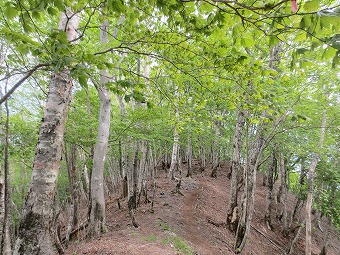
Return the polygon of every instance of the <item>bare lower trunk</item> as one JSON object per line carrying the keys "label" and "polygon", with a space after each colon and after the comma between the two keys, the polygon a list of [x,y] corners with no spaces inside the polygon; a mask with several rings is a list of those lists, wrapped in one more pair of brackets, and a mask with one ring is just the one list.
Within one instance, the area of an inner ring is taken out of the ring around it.
{"label": "bare lower trunk", "polygon": [[[111,107],[110,92],[105,86],[105,82],[103,77],[102,86],[98,88],[98,92],[100,99],[100,107],[99,122],[97,142],[94,149],[93,166],[91,177],[91,206],[89,226],[89,237],[97,236],[106,231],[105,222],[105,209],[104,186],[104,173],[105,159],[107,152],[110,124],[110,115]],[[102,73],[102,77],[108,76]]]}
{"label": "bare lower trunk", "polygon": [[200,159],[200,171],[203,172],[205,170],[206,166],[206,159],[205,150],[204,146],[201,146],[199,151]]}
{"label": "bare lower trunk", "polygon": [[[306,235],[305,254],[307,255],[311,255],[312,237],[312,206],[313,202],[314,184],[314,176],[316,167],[318,162],[320,158],[320,153],[316,153],[313,159],[309,168],[309,188],[307,196],[306,207]],[[326,112],[324,112],[322,120],[321,127],[319,146],[322,146],[324,141],[326,126]]]}
{"label": "bare lower trunk", "polygon": [[191,138],[189,135],[188,139],[187,148],[187,175],[185,176],[189,177],[192,177],[192,151]]}
{"label": "bare lower trunk", "polygon": [[220,121],[216,121],[215,126],[215,138],[212,150],[212,157],[213,157],[211,177],[216,178],[217,178],[217,171],[220,165],[220,149],[221,151],[220,144],[220,137],[221,133],[220,128]]}
{"label": "bare lower trunk", "polygon": [[[56,191],[56,183],[59,172],[63,141],[67,114],[67,110],[71,96],[72,84],[70,79],[68,69],[64,70],[52,76],[49,86],[49,91],[40,130],[38,143],[36,149],[36,153],[33,165],[32,175],[27,198],[23,207],[23,211],[18,234],[15,245],[14,254],[54,254],[58,253],[58,248],[55,240],[51,222],[53,222],[53,208]],[[77,35],[76,30],[79,24],[79,15],[72,15],[71,11],[67,10],[67,14],[62,14],[59,25],[59,29],[66,32],[69,41],[75,39]]]}
{"label": "bare lower trunk", "polygon": [[1,233],[0,254],[7,255],[12,255],[11,238],[10,228],[11,220],[11,200],[10,187],[9,164],[9,150],[8,152],[9,146],[9,112],[8,103],[6,100],[5,105],[6,110],[5,133],[4,156],[4,187],[2,191],[4,191],[4,211],[3,224],[1,230],[0,228]]}
{"label": "bare lower trunk", "polygon": [[132,178],[130,187],[131,191],[129,191],[128,206],[129,212],[133,226],[137,228],[138,227],[138,223],[136,221],[135,216],[137,207],[138,189],[138,159],[139,145],[139,141],[140,140],[136,139],[135,144],[134,155],[132,165]]}
{"label": "bare lower trunk", "polygon": [[295,231],[295,233],[294,237],[291,242],[289,249],[288,254],[289,255],[293,254],[295,245],[297,242],[299,238],[300,233],[304,226],[304,222],[300,224]]}
{"label": "bare lower trunk", "polygon": [[301,168],[299,182],[299,192],[297,197],[296,200],[293,211],[292,211],[290,220],[289,224],[289,228],[290,230],[293,226],[293,224],[296,220],[297,216],[302,208],[304,203],[304,200],[301,198],[305,196],[303,186],[305,182],[306,174],[307,174],[305,168],[304,164],[304,160],[302,157],[301,164]]}
{"label": "bare lower trunk", "polygon": [[41,125],[38,144],[37,145],[29,191],[23,210],[22,218],[20,224],[18,236],[16,241],[14,254],[55,254],[58,252],[52,235],[51,224],[52,220],[54,199],[56,190],[56,183],[59,171],[67,110],[71,93],[72,84],[69,78],[69,72],[65,70],[57,74],[54,74],[50,83],[46,106],[43,119]]}
{"label": "bare lower trunk", "polygon": [[[139,168],[138,187],[138,204],[140,204],[140,201],[141,195],[146,195],[145,183],[146,179],[145,177],[147,170],[147,165],[148,147],[148,142],[146,141],[142,141],[141,152],[142,152],[142,156],[140,160]],[[147,201],[147,198],[146,199]]]}
{"label": "bare lower trunk", "polygon": [[328,216],[328,220],[325,231],[326,233],[324,235],[323,242],[323,246],[319,255],[327,255],[328,253],[328,248],[330,240],[330,231],[332,224],[331,218],[329,217]]}
{"label": "bare lower trunk", "polygon": [[267,225],[268,228],[272,230],[273,229],[271,221],[272,210],[273,200],[274,177],[274,175],[275,171],[276,173],[277,162],[274,151],[272,151],[270,157],[270,161],[268,169],[267,178],[267,191],[266,204],[265,221]]}
{"label": "bare lower trunk", "polygon": [[235,250],[236,253],[240,253],[244,247],[249,234],[251,222],[254,210],[254,205],[256,186],[256,175],[260,156],[262,152],[263,138],[259,130],[259,134],[254,143],[253,148],[252,148],[249,156],[247,156],[247,161],[245,173],[245,184],[244,193],[242,196],[242,200],[240,218],[236,233]]}
{"label": "bare lower trunk", "polygon": [[[101,70],[100,86],[96,86],[100,100],[100,106],[99,121],[97,141],[94,149],[93,166],[91,178],[91,207],[88,233],[89,237],[95,237],[106,231],[105,199],[104,194],[104,175],[105,159],[107,152],[110,127],[110,117],[111,107],[110,90],[105,86],[108,81],[108,74],[106,70]],[[101,26],[100,36],[102,45],[108,43],[108,36],[107,32],[108,26],[108,21],[105,21]]]}
{"label": "bare lower trunk", "polygon": [[283,154],[281,152],[280,159],[279,169],[280,167],[281,183],[282,186],[281,191],[281,213],[282,217],[283,233],[284,235],[288,235],[288,231],[287,212],[287,171],[285,166],[285,162]]}
{"label": "bare lower trunk", "polygon": [[[69,241],[71,232],[76,228],[77,228],[79,221],[79,195],[80,195],[78,187],[78,173],[77,164],[76,151],[76,147],[73,143],[70,146],[70,155],[67,164],[68,162],[68,170],[69,184],[71,197],[70,198],[69,222],[67,229],[66,242],[68,242]],[[67,148],[64,149],[67,150]]]}
{"label": "bare lower trunk", "polygon": [[[0,164],[0,244],[1,245],[2,241],[4,234],[3,232],[5,220],[4,216],[5,214],[5,183],[4,170],[2,162]],[[0,125],[0,143],[1,145],[5,145],[5,140],[4,138],[5,136],[3,132],[2,125]],[[2,106],[0,103],[0,123],[2,123]],[[0,88],[0,98],[2,98],[2,91]],[[0,254],[1,254],[1,246],[0,245]],[[3,55],[0,55],[0,60],[2,56]]]}
{"label": "bare lower trunk", "polygon": [[170,179],[174,179],[174,172],[177,167],[178,163],[179,164],[178,160],[178,156],[179,140],[179,136],[177,128],[175,126],[174,135],[173,146],[171,159],[171,163],[169,171],[169,177]]}
{"label": "bare lower trunk", "polygon": [[237,200],[238,196],[238,177],[240,173],[240,161],[242,142],[242,131],[244,124],[244,112],[239,110],[238,113],[233,143],[233,153],[231,167],[230,171],[231,173],[231,181],[229,203],[227,213],[227,218],[226,222],[228,226],[231,231],[235,232],[238,224],[239,213],[238,202]]}

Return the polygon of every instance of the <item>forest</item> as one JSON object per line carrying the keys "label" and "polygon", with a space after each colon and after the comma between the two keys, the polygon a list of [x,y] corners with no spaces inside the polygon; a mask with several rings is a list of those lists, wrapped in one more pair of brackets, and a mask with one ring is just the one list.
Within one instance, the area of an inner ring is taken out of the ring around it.
{"label": "forest", "polygon": [[87,0],[0,0],[0,255],[25,254],[29,255],[66,254],[299,254],[313,255],[340,254],[340,68],[340,0]]}

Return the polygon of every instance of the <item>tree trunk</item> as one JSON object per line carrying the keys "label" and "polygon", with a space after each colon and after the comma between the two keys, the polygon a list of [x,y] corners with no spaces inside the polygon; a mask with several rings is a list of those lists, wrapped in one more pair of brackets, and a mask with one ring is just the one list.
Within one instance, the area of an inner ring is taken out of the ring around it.
{"label": "tree trunk", "polygon": [[[4,168],[2,162],[0,164],[0,255],[1,253],[1,245],[3,237],[3,232],[5,220],[4,216],[5,214],[5,205],[6,207],[5,200],[5,185]],[[0,125],[0,143],[1,145],[5,145],[5,134],[4,136],[2,125]],[[2,118],[2,104],[0,104],[0,123],[3,123]],[[2,98],[2,91],[0,88],[0,98]],[[2,60],[2,55],[0,55],[0,59]],[[0,52],[1,54],[2,52],[2,51]]]}
{"label": "tree trunk", "polygon": [[270,160],[268,169],[267,178],[267,194],[266,199],[267,203],[266,204],[265,221],[267,225],[267,227],[271,230],[273,229],[271,221],[272,210],[273,200],[274,177],[274,175],[276,171],[275,169],[277,168],[277,161],[275,157],[275,153],[276,152],[272,151],[270,156]]}
{"label": "tree trunk", "polygon": [[171,163],[168,177],[173,180],[175,179],[174,176],[174,171],[177,167],[178,169],[178,164],[180,164],[179,159],[179,134],[177,126],[177,122],[179,119],[179,112],[177,99],[178,101],[179,97],[178,92],[178,88],[176,85],[175,92],[175,113],[176,123],[174,128],[173,145],[171,159]]}
{"label": "tree trunk", "polygon": [[192,165],[192,149],[191,138],[189,135],[187,145],[187,173],[186,177],[192,177],[192,170],[193,172]]}
{"label": "tree trunk", "polygon": [[[76,155],[76,147],[74,144],[70,144],[70,155],[67,163],[68,167],[68,171],[69,183],[71,197],[70,200],[70,208],[69,221],[67,229],[66,242],[68,242],[70,237],[71,232],[77,227],[79,220],[79,197],[78,180],[77,158]],[[67,150],[66,146],[64,150]]]}
{"label": "tree trunk", "polygon": [[[106,70],[101,70],[100,86],[96,86],[99,95],[100,103],[99,123],[97,140],[94,151],[93,166],[91,177],[91,205],[88,236],[91,238],[97,236],[106,231],[105,201],[104,192],[104,173],[105,159],[107,152],[109,136],[110,124],[111,101],[110,96],[110,92],[106,85],[108,81],[108,74]],[[108,32],[107,34],[108,21],[105,21],[101,26],[100,36],[102,45],[108,43]]]}
{"label": "tree trunk", "polygon": [[332,224],[331,217],[328,216],[327,218],[328,220],[325,231],[326,233],[324,235],[323,241],[323,245],[319,255],[327,255],[328,253],[328,248],[330,240],[330,236],[331,228]]}
{"label": "tree trunk", "polygon": [[230,171],[231,173],[230,195],[229,199],[229,203],[227,213],[227,219],[226,221],[227,225],[231,231],[235,232],[237,228],[239,216],[238,200],[238,177],[240,174],[240,161],[242,142],[242,132],[245,121],[244,116],[244,111],[239,110],[237,114],[237,118],[234,136],[233,145],[233,153],[231,167]]}
{"label": "tree trunk", "polygon": [[206,159],[205,150],[204,146],[200,146],[199,154],[200,156],[200,172],[203,172],[205,170],[206,166]]}
{"label": "tree trunk", "polygon": [[[69,76],[69,70],[65,68],[61,72],[53,74],[50,82],[48,95],[40,130],[38,143],[36,149],[36,153],[33,165],[32,175],[27,198],[23,207],[23,212],[15,245],[14,254],[38,254],[45,255],[58,253],[58,249],[55,242],[51,227],[51,222],[53,222],[53,208],[56,191],[56,183],[59,172],[63,141],[67,114],[67,110],[70,100],[72,88],[72,83]],[[68,9],[67,13],[70,18],[67,18],[65,13],[62,14],[59,29],[66,32],[69,41],[75,39],[77,35],[76,30],[79,24],[79,15],[72,15]]]}
{"label": "tree trunk", "polygon": [[[5,132],[4,156],[4,183],[3,181],[4,188],[1,190],[4,192],[3,199],[4,204],[4,209],[3,224],[1,230],[0,228],[1,233],[0,254],[7,255],[12,255],[10,226],[11,222],[11,200],[10,187],[9,164],[9,154],[8,150],[9,148],[9,114],[8,101],[6,101],[5,104],[6,111]],[[7,89],[7,82],[6,84],[6,91]],[[0,110],[1,112],[1,107]]]}
{"label": "tree trunk", "polygon": [[[119,140],[119,168],[122,178],[122,184],[123,188],[122,192],[124,198],[128,196],[128,163],[127,165],[128,159],[127,160],[126,142],[127,144],[126,138],[122,137]],[[119,108],[121,121],[125,117],[126,113],[125,106],[124,102],[121,96],[118,96]]]}
{"label": "tree trunk", "polygon": [[304,164],[304,158],[302,158],[301,161],[301,167],[299,181],[299,192],[296,199],[296,204],[295,202],[294,208],[291,214],[291,218],[289,224],[289,228],[290,230],[293,226],[294,221],[296,221],[296,217],[301,209],[303,205],[305,199],[302,197],[306,197],[302,188],[305,182],[306,172]]}
{"label": "tree trunk", "polygon": [[281,186],[282,184],[281,193],[281,213],[282,217],[283,233],[285,236],[288,235],[288,231],[287,214],[287,170],[285,166],[285,162],[283,154],[281,152],[280,157],[280,164],[279,164],[281,179]]}
{"label": "tree trunk", "polygon": [[[235,249],[235,253],[240,253],[243,249],[245,245],[250,230],[250,226],[254,209],[254,205],[256,185],[256,174],[259,162],[259,159],[263,149],[263,143],[262,130],[258,130],[258,135],[255,139],[254,144],[251,150],[250,155],[247,155],[247,161],[244,181],[245,183],[244,193],[242,196],[242,200],[240,218],[236,233]],[[247,140],[247,151],[248,149],[248,142]],[[246,136],[248,141],[248,133]]]}
{"label": "tree trunk", "polygon": [[294,254],[293,253],[295,245],[297,242],[299,238],[299,237],[301,231],[304,226],[304,223],[306,222],[304,222],[300,224],[295,231],[295,233],[294,237],[291,242],[288,253],[288,255]]}
{"label": "tree trunk", "polygon": [[[314,176],[316,167],[318,162],[320,158],[320,153],[316,153],[313,158],[311,164],[309,168],[309,187],[307,196],[306,207],[306,235],[305,254],[307,255],[311,255],[312,231],[312,205],[313,201],[314,183]],[[323,144],[324,139],[325,135],[326,125],[326,112],[324,112],[322,120],[321,127],[319,146],[321,147]]]}
{"label": "tree trunk", "polygon": [[[53,207],[56,190],[56,183],[59,172],[65,125],[67,114],[67,109],[69,104],[72,86],[68,70],[65,69],[59,73],[53,75],[49,87],[49,91],[45,110],[41,125],[32,174],[29,190],[24,207],[18,235],[15,246],[14,254],[55,254],[58,252],[51,234],[51,225],[53,213]],[[68,26],[73,25],[69,21]]]}
{"label": "tree trunk", "polygon": [[210,176],[214,178],[217,178],[217,171],[219,167],[220,163],[220,132],[220,121],[216,121],[215,126],[215,138],[212,149],[212,171]]}
{"label": "tree trunk", "polygon": [[145,195],[146,189],[145,191],[143,183],[145,180],[145,176],[147,169],[147,165],[148,147],[148,142],[146,141],[142,141],[141,152],[142,152],[142,156],[140,160],[139,168],[138,187],[138,204],[140,204],[140,198],[143,193]]}

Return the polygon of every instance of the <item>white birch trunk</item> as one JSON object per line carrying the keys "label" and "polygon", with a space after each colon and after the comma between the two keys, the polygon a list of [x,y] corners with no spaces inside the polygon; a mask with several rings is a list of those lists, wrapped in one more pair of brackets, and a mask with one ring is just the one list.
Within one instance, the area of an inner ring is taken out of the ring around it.
{"label": "white birch trunk", "polygon": [[[53,208],[56,191],[56,183],[59,172],[65,126],[67,115],[67,111],[71,95],[72,85],[68,70],[65,69],[60,72],[53,75],[50,82],[49,91],[39,134],[39,140],[37,145],[28,195],[24,206],[18,234],[13,254],[57,254],[58,250],[53,232],[51,228],[53,213]],[[69,42],[76,38],[76,30],[79,24],[79,15],[74,15],[68,19],[64,13],[61,18],[59,29],[66,31]]]}

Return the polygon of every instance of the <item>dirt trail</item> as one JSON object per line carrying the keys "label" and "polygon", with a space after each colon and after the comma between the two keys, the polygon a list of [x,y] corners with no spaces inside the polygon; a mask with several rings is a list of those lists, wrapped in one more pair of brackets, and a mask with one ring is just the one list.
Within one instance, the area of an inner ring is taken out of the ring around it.
{"label": "dirt trail", "polygon": [[183,229],[185,233],[186,240],[189,241],[192,248],[195,254],[204,255],[222,254],[226,254],[226,250],[223,248],[223,244],[217,240],[215,235],[212,235],[211,228],[214,227],[207,220],[208,216],[210,218],[211,211],[207,214],[207,206],[209,206],[206,200],[206,193],[208,192],[209,186],[206,178],[211,178],[204,176],[197,176],[196,180],[194,179],[186,179],[187,185],[190,185],[191,189],[186,187],[187,191],[185,192],[185,196],[183,200],[183,205],[181,209],[181,215],[183,223]]}
{"label": "dirt trail", "polygon": [[[122,209],[118,208],[115,201],[107,201],[107,221],[109,232],[97,239],[89,241],[83,240],[75,241],[66,251],[66,255],[94,254],[103,255],[177,255],[190,254],[177,248],[175,243],[165,241],[171,237],[178,237],[190,246],[194,255],[233,255],[234,235],[220,224],[224,222],[228,201],[230,183],[226,176],[229,168],[226,164],[218,173],[218,178],[211,178],[208,170],[202,173],[196,167],[193,178],[183,178],[180,191],[185,195],[173,194],[176,183],[167,178],[165,172],[159,171],[157,178],[157,187],[154,199],[154,207],[151,211],[151,204],[143,204],[138,208],[137,221],[141,226],[136,229],[131,225],[126,200],[121,201]],[[276,226],[275,231],[270,231],[266,229],[263,219],[265,207],[265,198],[266,190],[258,179],[256,203],[252,226],[263,233],[261,234],[252,229],[248,240],[242,255],[278,255],[283,253],[279,250],[285,250],[291,237],[285,239],[281,233],[280,224]],[[303,254],[304,248],[304,241],[300,239],[294,255]],[[334,233],[332,237],[332,246],[337,248],[340,244],[339,235]],[[322,233],[316,232],[317,241],[312,242],[320,247],[322,239]],[[280,248],[275,247],[269,240],[275,241]],[[330,255],[338,254],[331,249]],[[289,201],[293,204],[293,197],[289,197]],[[318,247],[314,253],[318,254]]]}

